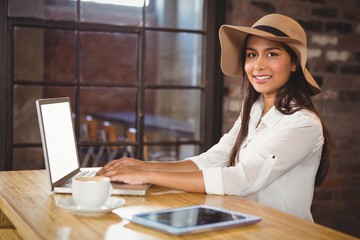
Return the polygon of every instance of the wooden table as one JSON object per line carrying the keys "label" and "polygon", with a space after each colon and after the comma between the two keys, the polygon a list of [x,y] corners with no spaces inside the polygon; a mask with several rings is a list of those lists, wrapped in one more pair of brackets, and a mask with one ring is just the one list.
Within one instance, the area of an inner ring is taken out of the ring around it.
{"label": "wooden table", "polygon": [[[288,240],[295,239],[337,239],[357,239],[350,236],[320,225],[309,222],[236,196],[221,196],[180,192],[154,186],[147,196],[122,196],[126,201],[125,205],[120,207],[112,212],[100,217],[83,217],[71,214],[57,207],[55,203],[55,198],[68,197],[68,195],[54,194],[49,192],[44,170],[30,170],[28,171],[18,171],[0,172],[0,181],[1,185],[0,194],[0,216],[1,222],[0,233],[5,234],[12,230],[13,237],[20,236],[24,239],[29,239],[33,240],[40,239],[48,240],[53,239],[92,239],[130,239],[134,240],[159,239],[194,239],[198,240],[205,239],[284,239]],[[183,236],[181,237],[174,236],[134,224],[122,219],[121,216],[130,216],[135,213],[176,207],[187,206],[198,204],[207,204],[263,217],[262,221],[254,225]]]}

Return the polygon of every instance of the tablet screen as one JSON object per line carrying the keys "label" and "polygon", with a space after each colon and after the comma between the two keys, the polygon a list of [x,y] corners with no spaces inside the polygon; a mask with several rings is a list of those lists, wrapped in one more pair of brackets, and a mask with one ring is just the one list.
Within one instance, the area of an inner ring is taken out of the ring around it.
{"label": "tablet screen", "polygon": [[193,208],[180,209],[177,211],[169,211],[157,213],[153,213],[143,214],[142,217],[149,220],[158,222],[175,227],[179,228],[188,227],[207,224],[228,221],[237,219],[241,219],[246,218],[243,216],[230,214],[230,213],[220,211],[203,207]]}
{"label": "tablet screen", "polygon": [[130,221],[138,224],[152,228],[169,233],[177,235],[206,231],[223,228],[227,228],[235,226],[240,226],[252,224],[261,221],[260,217],[253,216],[220,208],[204,205],[197,205],[193,206],[148,212],[146,213],[135,214]]}

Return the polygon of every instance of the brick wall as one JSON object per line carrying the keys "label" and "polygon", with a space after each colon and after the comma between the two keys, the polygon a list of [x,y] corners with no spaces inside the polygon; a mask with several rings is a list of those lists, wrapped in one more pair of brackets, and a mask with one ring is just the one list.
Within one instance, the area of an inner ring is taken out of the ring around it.
{"label": "brick wall", "polygon": [[[355,236],[360,236],[360,154],[358,153],[360,144],[360,126],[359,122],[360,112],[360,18],[358,11],[360,7],[360,0],[294,0],[290,1],[272,0],[253,1],[247,0],[227,0],[226,23],[251,26],[257,19],[269,13],[281,13],[292,17],[301,23],[307,32],[309,52],[308,67],[324,91],[313,99],[315,104],[329,127],[334,143],[330,170],[324,184],[316,189],[312,209],[315,222]],[[239,106],[239,83],[236,79],[224,78],[227,94],[224,98],[224,117],[223,132],[227,131],[238,116]]]}

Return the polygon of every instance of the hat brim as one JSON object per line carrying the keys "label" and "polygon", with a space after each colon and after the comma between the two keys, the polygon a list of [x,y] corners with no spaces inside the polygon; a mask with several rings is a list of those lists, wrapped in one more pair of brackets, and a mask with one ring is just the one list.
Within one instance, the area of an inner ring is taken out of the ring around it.
{"label": "hat brim", "polygon": [[310,95],[313,96],[318,94],[321,93],[321,89],[319,85],[318,85],[316,81],[306,67],[305,67],[303,71],[305,78],[309,84],[311,89],[311,91]]}
{"label": "hat brim", "polygon": [[287,44],[290,48],[294,50],[300,61],[301,66],[305,77],[308,83],[310,84],[312,91],[311,95],[316,95],[322,91],[310,73],[305,66],[306,62],[307,54],[307,49],[301,41],[289,37],[281,36],[276,36],[272,34],[258,29],[246,27],[227,25],[222,25],[219,31],[219,36],[221,48],[221,68],[224,74],[232,77],[239,76],[243,76],[243,64],[241,58],[241,54],[244,47],[246,37],[249,35],[253,35],[277,42],[281,42]]}

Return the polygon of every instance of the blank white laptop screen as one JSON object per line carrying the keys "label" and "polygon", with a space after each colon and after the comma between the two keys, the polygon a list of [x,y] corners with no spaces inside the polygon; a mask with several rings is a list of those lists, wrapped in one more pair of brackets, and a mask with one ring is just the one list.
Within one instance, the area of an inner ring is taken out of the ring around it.
{"label": "blank white laptop screen", "polygon": [[45,140],[47,147],[47,154],[53,183],[80,167],[79,166],[76,145],[73,128],[70,106],[69,102],[62,102],[60,103],[54,103],[41,105],[41,109],[43,120]]}

